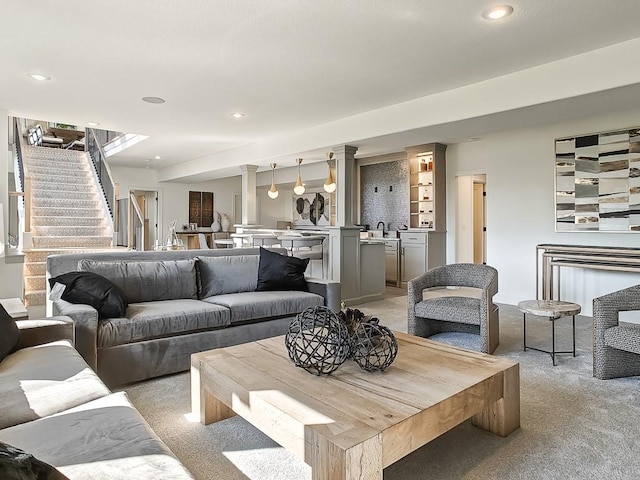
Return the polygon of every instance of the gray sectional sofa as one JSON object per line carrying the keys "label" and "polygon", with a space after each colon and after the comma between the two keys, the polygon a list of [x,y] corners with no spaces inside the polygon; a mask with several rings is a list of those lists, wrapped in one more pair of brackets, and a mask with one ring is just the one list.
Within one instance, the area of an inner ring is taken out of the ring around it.
{"label": "gray sectional sofa", "polygon": [[[155,434],[130,402],[124,392],[112,393],[72,346],[73,324],[69,317],[56,317],[45,320],[17,322],[21,332],[20,348],[0,361],[0,441],[22,450],[54,467],[71,480],[106,479],[176,480],[193,478],[168,448]],[[1,478],[36,478],[35,476],[15,477],[15,472],[2,471]],[[40,344],[53,338],[66,339]],[[26,468],[22,462],[12,468]],[[8,469],[6,460],[2,467]]]}
{"label": "gray sectional sofa", "polygon": [[[190,369],[190,354],[198,352],[284,334],[292,318],[307,307],[323,305],[337,312],[340,308],[340,283],[328,280],[307,279],[309,291],[255,291],[258,274],[259,248],[155,252],[111,252],[53,255],[47,258],[47,279],[77,270],[93,272],[109,279],[123,290],[129,303],[125,317],[98,319],[98,312],[92,306],[57,300],[52,302],[52,314],[70,316],[75,322],[76,348],[88,363],[108,385],[118,385]],[[269,249],[284,254],[284,249]]]}

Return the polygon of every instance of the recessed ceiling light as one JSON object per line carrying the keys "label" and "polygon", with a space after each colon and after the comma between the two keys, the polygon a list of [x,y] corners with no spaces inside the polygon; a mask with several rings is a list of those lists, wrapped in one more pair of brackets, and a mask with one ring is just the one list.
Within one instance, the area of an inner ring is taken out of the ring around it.
{"label": "recessed ceiling light", "polygon": [[144,159],[145,164],[146,163],[151,162],[151,159]]}
{"label": "recessed ceiling light", "polygon": [[93,128],[99,126],[97,125],[101,125],[97,122],[87,122],[87,126],[91,127]]}
{"label": "recessed ceiling light", "polygon": [[237,119],[242,118],[246,115],[245,114],[237,112],[233,113],[231,113],[230,116]]}
{"label": "recessed ceiling light", "polygon": [[498,6],[495,6],[488,9],[483,12],[482,15],[483,18],[489,20],[498,20],[507,17],[513,13],[513,7],[509,5],[502,5]]}
{"label": "recessed ceiling light", "polygon": [[49,80],[52,78],[50,77],[42,74],[34,73],[29,73],[28,76],[33,79],[39,81],[44,81]]}
{"label": "recessed ceiling light", "polygon": [[160,104],[165,103],[165,100],[159,97],[142,97],[142,100],[145,102],[155,104]]}
{"label": "recessed ceiling light", "polygon": [[161,157],[157,155],[155,156],[154,157],[155,160],[160,160],[161,158]]}

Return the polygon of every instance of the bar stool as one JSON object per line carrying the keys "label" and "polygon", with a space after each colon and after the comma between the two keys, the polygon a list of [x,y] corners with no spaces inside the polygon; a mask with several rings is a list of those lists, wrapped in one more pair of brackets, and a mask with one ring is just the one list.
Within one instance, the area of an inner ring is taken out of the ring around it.
{"label": "bar stool", "polygon": [[[324,258],[324,242],[325,236],[321,235],[295,236],[293,235],[285,235],[277,237],[277,239],[281,245],[289,251],[290,256],[294,256],[301,259],[309,258],[310,261],[317,260],[321,260],[322,270],[322,278],[326,278],[327,274]],[[319,250],[312,247],[320,246]]]}

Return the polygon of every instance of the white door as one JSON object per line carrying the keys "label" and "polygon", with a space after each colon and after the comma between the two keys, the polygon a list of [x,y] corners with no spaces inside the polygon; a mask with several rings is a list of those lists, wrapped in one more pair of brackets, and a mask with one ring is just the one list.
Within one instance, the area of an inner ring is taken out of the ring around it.
{"label": "white door", "polygon": [[426,270],[426,248],[424,244],[406,244],[401,247],[402,259],[401,258],[402,265],[401,269],[402,273],[402,281],[406,282],[423,274]]}

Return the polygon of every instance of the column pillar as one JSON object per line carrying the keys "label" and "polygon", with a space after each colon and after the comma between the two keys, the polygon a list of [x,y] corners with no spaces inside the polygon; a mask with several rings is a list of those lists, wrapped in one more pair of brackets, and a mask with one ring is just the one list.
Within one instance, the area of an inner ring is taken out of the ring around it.
{"label": "column pillar", "polygon": [[242,173],[242,225],[255,225],[257,222],[257,214],[256,173],[259,166],[253,165],[241,165],[240,169]]}
{"label": "column pillar", "polygon": [[357,192],[356,165],[355,154],[357,151],[357,147],[346,145],[332,147],[336,164],[336,226],[353,226],[356,218],[356,198]]}

